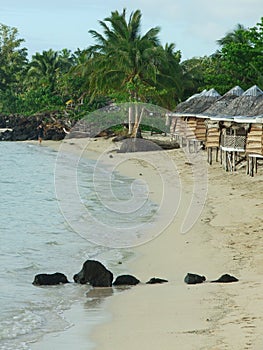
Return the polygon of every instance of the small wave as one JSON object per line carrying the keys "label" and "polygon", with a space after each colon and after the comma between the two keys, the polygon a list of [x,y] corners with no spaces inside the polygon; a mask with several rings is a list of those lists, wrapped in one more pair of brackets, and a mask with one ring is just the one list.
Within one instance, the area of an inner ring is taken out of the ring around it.
{"label": "small wave", "polygon": [[9,319],[5,320],[0,323],[0,338],[1,340],[6,339],[14,339],[18,337],[19,336],[31,333],[33,329],[39,328],[43,325],[43,320],[41,316],[34,313],[34,312],[27,310],[25,310],[18,314],[15,315]]}

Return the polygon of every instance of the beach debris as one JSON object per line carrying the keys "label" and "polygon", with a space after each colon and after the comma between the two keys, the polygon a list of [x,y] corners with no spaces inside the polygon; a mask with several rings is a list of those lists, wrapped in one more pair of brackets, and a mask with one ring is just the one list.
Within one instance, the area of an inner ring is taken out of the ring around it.
{"label": "beach debris", "polygon": [[85,261],[82,268],[80,272],[74,275],[73,278],[76,283],[84,284],[88,283],[94,287],[110,287],[112,286],[113,276],[112,272],[106,269],[106,268],[103,264],[98,261],[94,260],[88,260],[86,261]]}
{"label": "beach debris", "polygon": [[148,284],[160,284],[168,282],[168,280],[159,278],[152,277],[154,278],[152,278],[147,282],[145,283]]}
{"label": "beach debris", "polygon": [[69,283],[67,276],[66,277],[63,273],[55,272],[57,273],[49,274],[40,274],[36,275],[33,282],[31,283],[34,285],[55,285]]}
{"label": "beach debris", "polygon": [[188,272],[184,279],[184,282],[187,284],[195,284],[204,283],[202,282],[206,281],[206,277],[205,276],[201,276],[197,274],[189,273]]}
{"label": "beach debris", "polygon": [[238,280],[237,278],[231,275],[227,274],[223,274],[221,277],[216,280],[210,282],[213,283],[226,283],[237,282]]}
{"label": "beach debris", "polygon": [[114,286],[129,285],[136,285],[140,283],[140,281],[135,277],[131,275],[121,275],[117,277],[113,284]]}

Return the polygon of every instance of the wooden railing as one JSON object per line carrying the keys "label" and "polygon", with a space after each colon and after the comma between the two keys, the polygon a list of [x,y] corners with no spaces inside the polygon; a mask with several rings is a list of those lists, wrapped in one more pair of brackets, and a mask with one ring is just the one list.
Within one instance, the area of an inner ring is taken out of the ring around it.
{"label": "wooden railing", "polygon": [[221,145],[222,147],[236,149],[241,150],[245,150],[246,141],[246,137],[245,135],[240,136],[230,135],[222,135],[221,138]]}

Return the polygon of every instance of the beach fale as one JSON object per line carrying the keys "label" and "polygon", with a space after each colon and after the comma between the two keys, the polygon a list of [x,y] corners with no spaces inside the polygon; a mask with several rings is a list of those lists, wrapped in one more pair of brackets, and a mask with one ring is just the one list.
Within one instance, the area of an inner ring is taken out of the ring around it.
{"label": "beach fale", "polygon": [[247,167],[247,174],[253,177],[257,170],[258,160],[263,159],[263,92],[256,84],[244,92],[239,86],[235,86],[221,97],[215,89],[213,89],[194,95],[187,100],[179,104],[174,113],[169,113],[171,138],[177,140],[181,147],[187,147],[189,152],[197,152],[202,146],[206,149],[208,163],[211,165],[213,161],[213,154],[215,150],[215,160],[219,161],[218,156],[220,152],[220,162],[226,171],[236,171],[236,169],[245,166]]}

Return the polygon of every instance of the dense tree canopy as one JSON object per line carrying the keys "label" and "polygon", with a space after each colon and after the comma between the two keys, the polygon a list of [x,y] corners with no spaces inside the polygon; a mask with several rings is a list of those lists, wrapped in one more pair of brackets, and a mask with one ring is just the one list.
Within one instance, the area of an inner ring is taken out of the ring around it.
{"label": "dense tree canopy", "polygon": [[92,30],[89,31],[95,42],[92,46],[72,52],[66,48],[60,51],[48,50],[41,53],[37,52],[29,60],[23,38],[19,38],[17,29],[0,23],[0,112],[30,114],[45,110],[62,110],[69,107],[68,113],[78,114],[82,111],[89,111],[102,106],[112,101],[120,102],[137,101],[154,103],[171,110],[175,108],[176,104],[196,92],[213,87],[221,93],[225,92],[238,84],[244,89],[256,84],[263,88],[263,18],[251,28],[245,28],[242,24],[238,24],[222,38],[215,40],[218,45],[218,49],[212,56],[196,57],[181,62],[181,50],[176,50],[173,43],[161,45],[159,38],[160,28],[157,26],[150,29],[145,33],[141,33],[142,21],[142,14],[139,9],[127,16],[125,8],[122,12],[114,11],[104,20],[99,21],[103,33]]}

